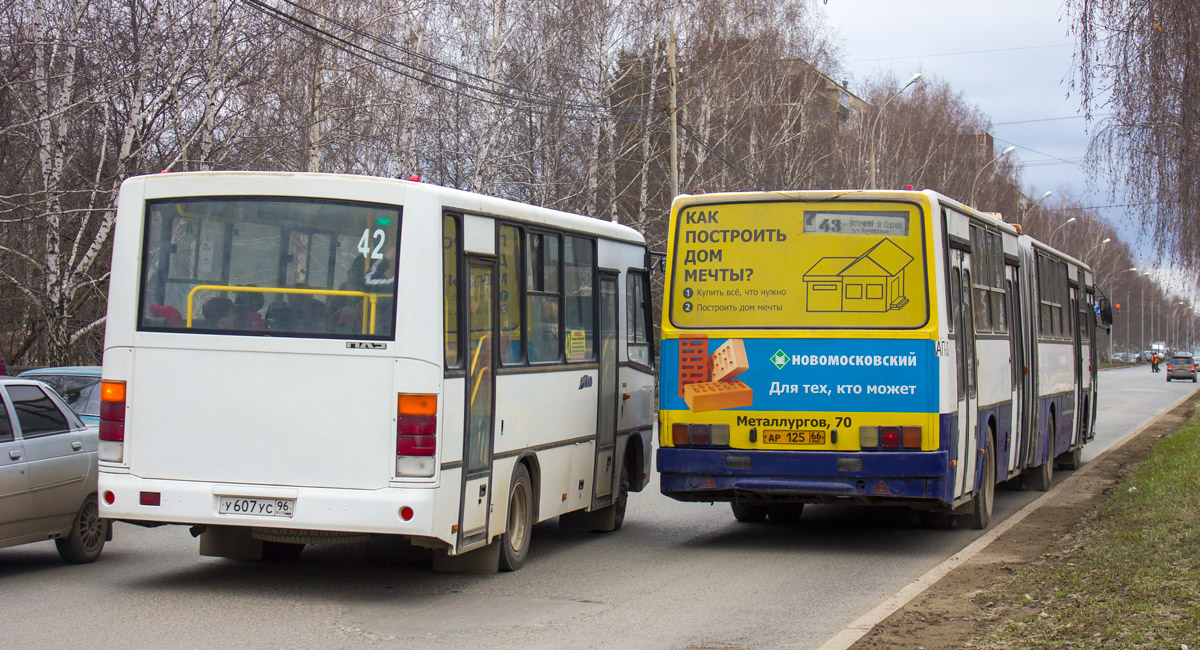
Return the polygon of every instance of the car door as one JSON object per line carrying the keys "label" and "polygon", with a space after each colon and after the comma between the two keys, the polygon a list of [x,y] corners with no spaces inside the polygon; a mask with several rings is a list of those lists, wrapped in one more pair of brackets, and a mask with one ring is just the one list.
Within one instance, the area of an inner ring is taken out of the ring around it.
{"label": "car door", "polygon": [[24,535],[28,532],[30,515],[30,500],[28,479],[22,441],[16,437],[11,415],[4,389],[0,387],[0,546],[4,546],[4,541]]}
{"label": "car door", "polygon": [[7,390],[23,445],[29,482],[31,521],[36,531],[56,531],[68,527],[88,492],[87,480],[95,460],[95,446],[87,443],[83,424],[50,389],[31,383],[7,385]]}

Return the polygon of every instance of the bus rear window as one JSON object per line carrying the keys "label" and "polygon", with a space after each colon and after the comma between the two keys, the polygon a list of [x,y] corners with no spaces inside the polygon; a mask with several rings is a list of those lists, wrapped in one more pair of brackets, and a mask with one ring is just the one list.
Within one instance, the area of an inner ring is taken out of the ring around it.
{"label": "bus rear window", "polygon": [[922,211],[915,204],[883,202],[807,203],[780,201],[716,204],[684,208],[677,216],[671,261],[670,320],[680,328],[814,328],[893,329],[918,328],[929,322]]}
{"label": "bus rear window", "polygon": [[398,238],[401,213],[400,207],[326,200],[283,198],[207,198],[152,201],[147,204],[144,254],[142,262],[139,330],[188,331],[222,334],[350,338],[394,338],[394,326]]}

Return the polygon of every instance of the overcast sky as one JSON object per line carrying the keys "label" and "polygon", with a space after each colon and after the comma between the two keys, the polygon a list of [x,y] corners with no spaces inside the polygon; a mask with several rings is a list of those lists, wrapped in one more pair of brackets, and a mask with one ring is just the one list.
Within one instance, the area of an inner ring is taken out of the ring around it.
{"label": "overcast sky", "polygon": [[1084,170],[1078,163],[1085,153],[1088,136],[1076,94],[1068,92],[1074,43],[1058,0],[829,0],[816,6],[826,13],[829,30],[841,45],[852,91],[865,81],[891,71],[900,85],[918,71],[928,78],[945,80],[992,120],[997,153],[1011,145],[1024,168],[1023,189],[1036,199],[1049,190],[1055,193],[1046,203],[1069,193],[1093,206],[1109,202],[1089,191]]}

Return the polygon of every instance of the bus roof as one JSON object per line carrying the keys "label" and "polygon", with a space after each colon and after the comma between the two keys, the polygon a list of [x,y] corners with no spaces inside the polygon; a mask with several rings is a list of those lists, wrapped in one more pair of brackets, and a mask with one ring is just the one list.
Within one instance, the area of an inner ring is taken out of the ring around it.
{"label": "bus roof", "polygon": [[634,229],[620,224],[580,215],[418,181],[346,174],[251,171],[211,171],[150,174],[129,178],[122,185],[122,192],[141,184],[145,199],[203,196],[273,196],[334,197],[346,200],[346,191],[331,191],[348,183],[363,188],[371,187],[375,195],[398,193],[392,200],[402,205],[410,193],[421,194],[440,203],[444,207],[482,215],[500,215],[529,223],[540,224],[598,235],[609,239],[644,244],[644,237]]}

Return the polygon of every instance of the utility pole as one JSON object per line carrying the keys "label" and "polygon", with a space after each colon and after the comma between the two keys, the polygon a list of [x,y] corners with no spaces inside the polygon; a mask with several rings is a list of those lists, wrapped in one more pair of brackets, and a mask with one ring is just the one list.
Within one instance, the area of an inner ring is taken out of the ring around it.
{"label": "utility pole", "polygon": [[669,104],[668,109],[670,120],[670,152],[671,182],[671,199],[679,195],[679,188],[677,142],[677,108],[676,85],[676,39],[673,13],[672,12],[669,47]]}

